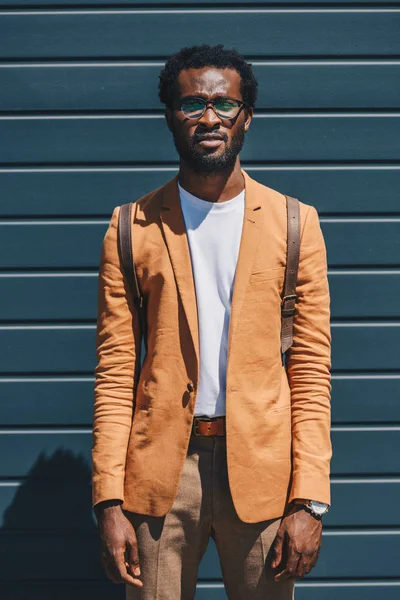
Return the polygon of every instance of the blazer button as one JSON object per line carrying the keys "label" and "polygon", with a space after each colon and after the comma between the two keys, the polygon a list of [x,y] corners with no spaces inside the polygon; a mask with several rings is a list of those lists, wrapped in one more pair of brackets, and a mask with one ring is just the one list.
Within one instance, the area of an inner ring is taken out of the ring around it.
{"label": "blazer button", "polygon": [[194,390],[194,386],[192,382],[190,382],[187,384],[187,388],[190,393],[192,393]]}

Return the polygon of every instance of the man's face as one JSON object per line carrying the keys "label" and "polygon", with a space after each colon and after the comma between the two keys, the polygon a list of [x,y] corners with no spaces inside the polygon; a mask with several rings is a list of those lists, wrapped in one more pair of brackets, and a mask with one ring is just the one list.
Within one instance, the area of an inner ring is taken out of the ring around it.
{"label": "man's face", "polygon": [[206,67],[198,69],[190,69],[184,70],[179,74],[178,81],[179,96],[177,100],[177,107],[173,110],[167,109],[166,114],[168,126],[173,134],[175,146],[182,160],[191,168],[199,173],[218,173],[234,167],[237,157],[244,143],[244,136],[250,125],[252,114],[252,109],[248,107],[242,107],[236,118],[230,119],[222,118],[216,114],[210,105],[199,119],[188,119],[179,108],[179,99],[184,97],[193,96],[202,98],[206,100],[213,100],[219,97],[227,96],[243,101],[240,88],[241,78],[236,71],[230,68],[219,69],[214,67]]}

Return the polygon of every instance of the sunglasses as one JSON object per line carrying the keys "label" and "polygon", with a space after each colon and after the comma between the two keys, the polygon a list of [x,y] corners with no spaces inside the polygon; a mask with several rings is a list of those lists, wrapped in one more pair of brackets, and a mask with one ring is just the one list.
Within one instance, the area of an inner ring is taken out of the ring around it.
{"label": "sunglasses", "polygon": [[206,100],[200,97],[189,97],[181,98],[179,102],[179,108],[187,119],[198,119],[203,116],[207,108],[211,105],[215,113],[222,119],[233,119],[237,117],[240,111],[245,104],[243,101],[226,96],[211,100]]}

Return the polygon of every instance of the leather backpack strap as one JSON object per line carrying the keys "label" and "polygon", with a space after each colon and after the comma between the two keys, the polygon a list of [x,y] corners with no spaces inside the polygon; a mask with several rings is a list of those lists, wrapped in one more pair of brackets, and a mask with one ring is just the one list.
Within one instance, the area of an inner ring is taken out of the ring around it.
{"label": "leather backpack strap", "polygon": [[127,281],[132,294],[134,303],[137,309],[141,331],[146,347],[147,343],[145,307],[143,296],[141,294],[136,272],[133,256],[132,247],[132,202],[121,205],[119,214],[118,227],[118,240],[120,256]]}
{"label": "leather backpack strap", "polygon": [[281,349],[282,355],[293,343],[293,328],[294,316],[296,312],[295,304],[297,299],[296,290],[298,271],[300,252],[300,208],[298,199],[286,195],[287,217],[287,255],[283,293],[281,304]]}

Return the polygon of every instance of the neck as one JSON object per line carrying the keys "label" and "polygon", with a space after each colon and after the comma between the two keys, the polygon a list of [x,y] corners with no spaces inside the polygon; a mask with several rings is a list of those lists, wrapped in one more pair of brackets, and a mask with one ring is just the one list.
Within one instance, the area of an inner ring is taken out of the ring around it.
{"label": "neck", "polygon": [[178,176],[179,182],[183,188],[192,194],[202,199],[212,202],[223,202],[237,196],[244,188],[244,179],[241,170],[239,157],[238,156],[234,167],[228,171],[206,174],[197,173],[193,170],[181,160],[179,172]]}

